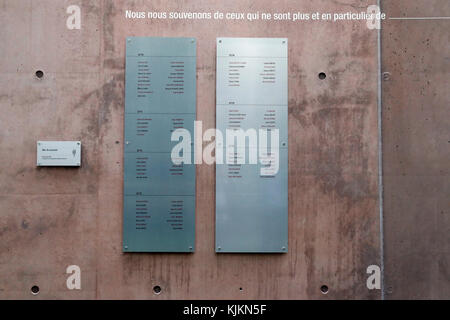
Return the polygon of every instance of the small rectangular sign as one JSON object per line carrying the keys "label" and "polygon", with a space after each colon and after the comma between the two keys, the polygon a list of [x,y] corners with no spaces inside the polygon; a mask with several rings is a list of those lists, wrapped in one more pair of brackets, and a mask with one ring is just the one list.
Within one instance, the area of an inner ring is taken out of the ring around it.
{"label": "small rectangular sign", "polygon": [[[241,253],[284,253],[288,251],[288,64],[288,42],[286,38],[218,38],[217,42],[216,127],[227,141],[217,146],[225,146],[223,164],[216,163],[216,253],[232,252]],[[235,134],[243,133],[240,140],[245,146],[236,146]],[[266,149],[262,148],[262,142],[266,142]]]}
{"label": "small rectangular sign", "polygon": [[72,166],[77,167],[81,165],[81,141],[37,141],[37,166]]}
{"label": "small rectangular sign", "polygon": [[[194,123],[196,116],[196,40],[192,38],[157,38],[131,37],[126,40],[125,120],[124,173],[123,252],[195,252],[195,166],[191,149],[188,154],[172,155],[172,149],[179,141],[171,141],[172,133],[178,129],[186,129],[194,140]],[[177,163],[181,159],[191,159],[190,163]]]}

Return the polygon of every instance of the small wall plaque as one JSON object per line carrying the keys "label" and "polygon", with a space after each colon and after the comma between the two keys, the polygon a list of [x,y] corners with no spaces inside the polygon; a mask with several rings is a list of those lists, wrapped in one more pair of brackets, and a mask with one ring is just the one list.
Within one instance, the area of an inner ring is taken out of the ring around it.
{"label": "small wall plaque", "polygon": [[77,167],[81,166],[81,141],[37,141],[37,166],[70,166]]}

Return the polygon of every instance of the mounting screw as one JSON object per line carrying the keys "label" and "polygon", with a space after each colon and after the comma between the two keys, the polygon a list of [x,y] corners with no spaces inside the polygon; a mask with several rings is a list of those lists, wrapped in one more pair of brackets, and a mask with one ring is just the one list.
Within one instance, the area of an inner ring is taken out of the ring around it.
{"label": "mounting screw", "polygon": [[286,247],[283,246],[282,249],[284,252],[286,249]]}
{"label": "mounting screw", "polygon": [[391,78],[391,74],[388,72],[384,72],[383,75],[383,80],[385,81],[389,81]]}
{"label": "mounting screw", "polygon": [[189,250],[193,250],[193,247],[191,246],[189,246]]}
{"label": "mounting screw", "polygon": [[125,245],[124,248],[126,250],[128,250],[128,246]]}
{"label": "mounting screw", "polygon": [[219,252],[221,249],[220,245],[217,249]]}
{"label": "mounting screw", "polygon": [[222,40],[217,41],[220,43],[222,43]]}
{"label": "mounting screw", "polygon": [[35,76],[39,79],[42,79],[44,76],[44,72],[41,70],[39,70],[35,72]]}
{"label": "mounting screw", "polygon": [[129,141],[126,141],[127,146],[129,143]]}
{"label": "mounting screw", "polygon": [[39,290],[40,291],[38,286],[34,285],[31,289],[31,291],[32,295],[36,295],[39,294]]}

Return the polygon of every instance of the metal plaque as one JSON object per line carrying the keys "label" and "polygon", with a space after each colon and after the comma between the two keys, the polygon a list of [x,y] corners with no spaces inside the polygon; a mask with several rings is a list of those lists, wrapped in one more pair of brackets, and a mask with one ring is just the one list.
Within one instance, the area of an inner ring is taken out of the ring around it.
{"label": "metal plaque", "polygon": [[189,131],[193,142],[194,136],[194,123],[196,116],[196,40],[192,38],[161,38],[131,37],[127,40],[126,53],[125,115],[124,176],[124,199],[123,252],[195,252],[195,167],[191,150],[187,150],[188,154],[181,154],[177,159],[185,158],[191,159],[190,163],[174,163],[171,153],[173,148],[178,142],[171,142],[171,135],[177,129],[185,129]]}
{"label": "metal plaque", "polygon": [[[217,38],[216,127],[223,133],[224,144],[217,143],[217,148],[223,146],[223,164],[216,163],[216,253],[233,252],[240,253],[284,253],[288,251],[288,41],[284,38]],[[253,129],[256,134],[254,142],[250,144],[251,134],[242,139],[246,144],[236,146],[237,140],[229,141],[226,131],[235,132],[241,131],[247,134]],[[261,141],[267,141],[267,149],[261,149]],[[266,132],[263,136],[260,131]]]}
{"label": "metal plaque", "polygon": [[81,141],[37,141],[37,166],[68,166],[79,167],[81,164]]}

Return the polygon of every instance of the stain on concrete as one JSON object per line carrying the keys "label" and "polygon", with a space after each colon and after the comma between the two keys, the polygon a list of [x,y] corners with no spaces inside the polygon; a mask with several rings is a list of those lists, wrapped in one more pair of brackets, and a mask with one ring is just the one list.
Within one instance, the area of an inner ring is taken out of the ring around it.
{"label": "stain on concrete", "polygon": [[91,101],[95,103],[101,100],[101,106],[98,110],[98,115],[91,118],[87,129],[96,137],[98,137],[101,126],[108,124],[112,110],[117,110],[124,106],[124,90],[125,72],[116,74],[112,74],[107,82],[100,88],[94,90],[83,96],[74,107],[74,109],[83,107]]}
{"label": "stain on concrete", "polygon": [[309,122],[308,120],[308,116],[305,111],[308,105],[308,101],[306,100],[305,99],[299,102],[295,99],[290,99],[288,105],[288,114],[299,122],[302,128],[308,128],[311,124],[310,120]]}
{"label": "stain on concrete", "polygon": [[29,223],[24,219],[23,218],[22,223],[21,225],[23,229],[28,229],[29,225]]}
{"label": "stain on concrete", "polygon": [[105,59],[104,64],[104,68],[109,69],[125,71],[125,59],[123,58],[108,58],[110,59]]}
{"label": "stain on concrete", "polygon": [[336,92],[328,92],[321,94],[317,96],[317,102],[322,105],[327,106],[339,106],[351,104],[358,105],[369,105],[373,102],[375,97],[374,92],[365,89],[361,89],[356,91],[351,94],[343,96]]}
{"label": "stain on concrete", "polygon": [[353,56],[362,58],[371,56],[373,54],[372,50],[371,41],[373,41],[373,37],[371,37],[371,32],[368,28],[367,30],[360,31],[354,30],[351,35],[351,41],[349,46],[351,55]]}
{"label": "stain on concrete", "polygon": [[310,121],[317,131],[318,136],[315,144],[316,146],[314,152],[318,155],[317,164],[312,164],[311,169],[320,178],[325,193],[334,192],[340,197],[349,199],[352,203],[364,200],[368,197],[372,197],[377,196],[370,193],[371,188],[370,183],[371,177],[367,170],[368,155],[362,151],[365,147],[363,141],[365,126],[365,120],[366,109],[362,108],[325,108],[316,111],[311,114]]}
{"label": "stain on concrete", "polygon": [[115,14],[115,6],[113,1],[104,1],[103,4],[104,6],[103,11],[103,43],[105,55],[107,56],[114,53],[115,49],[114,38],[114,23],[113,19]]}

